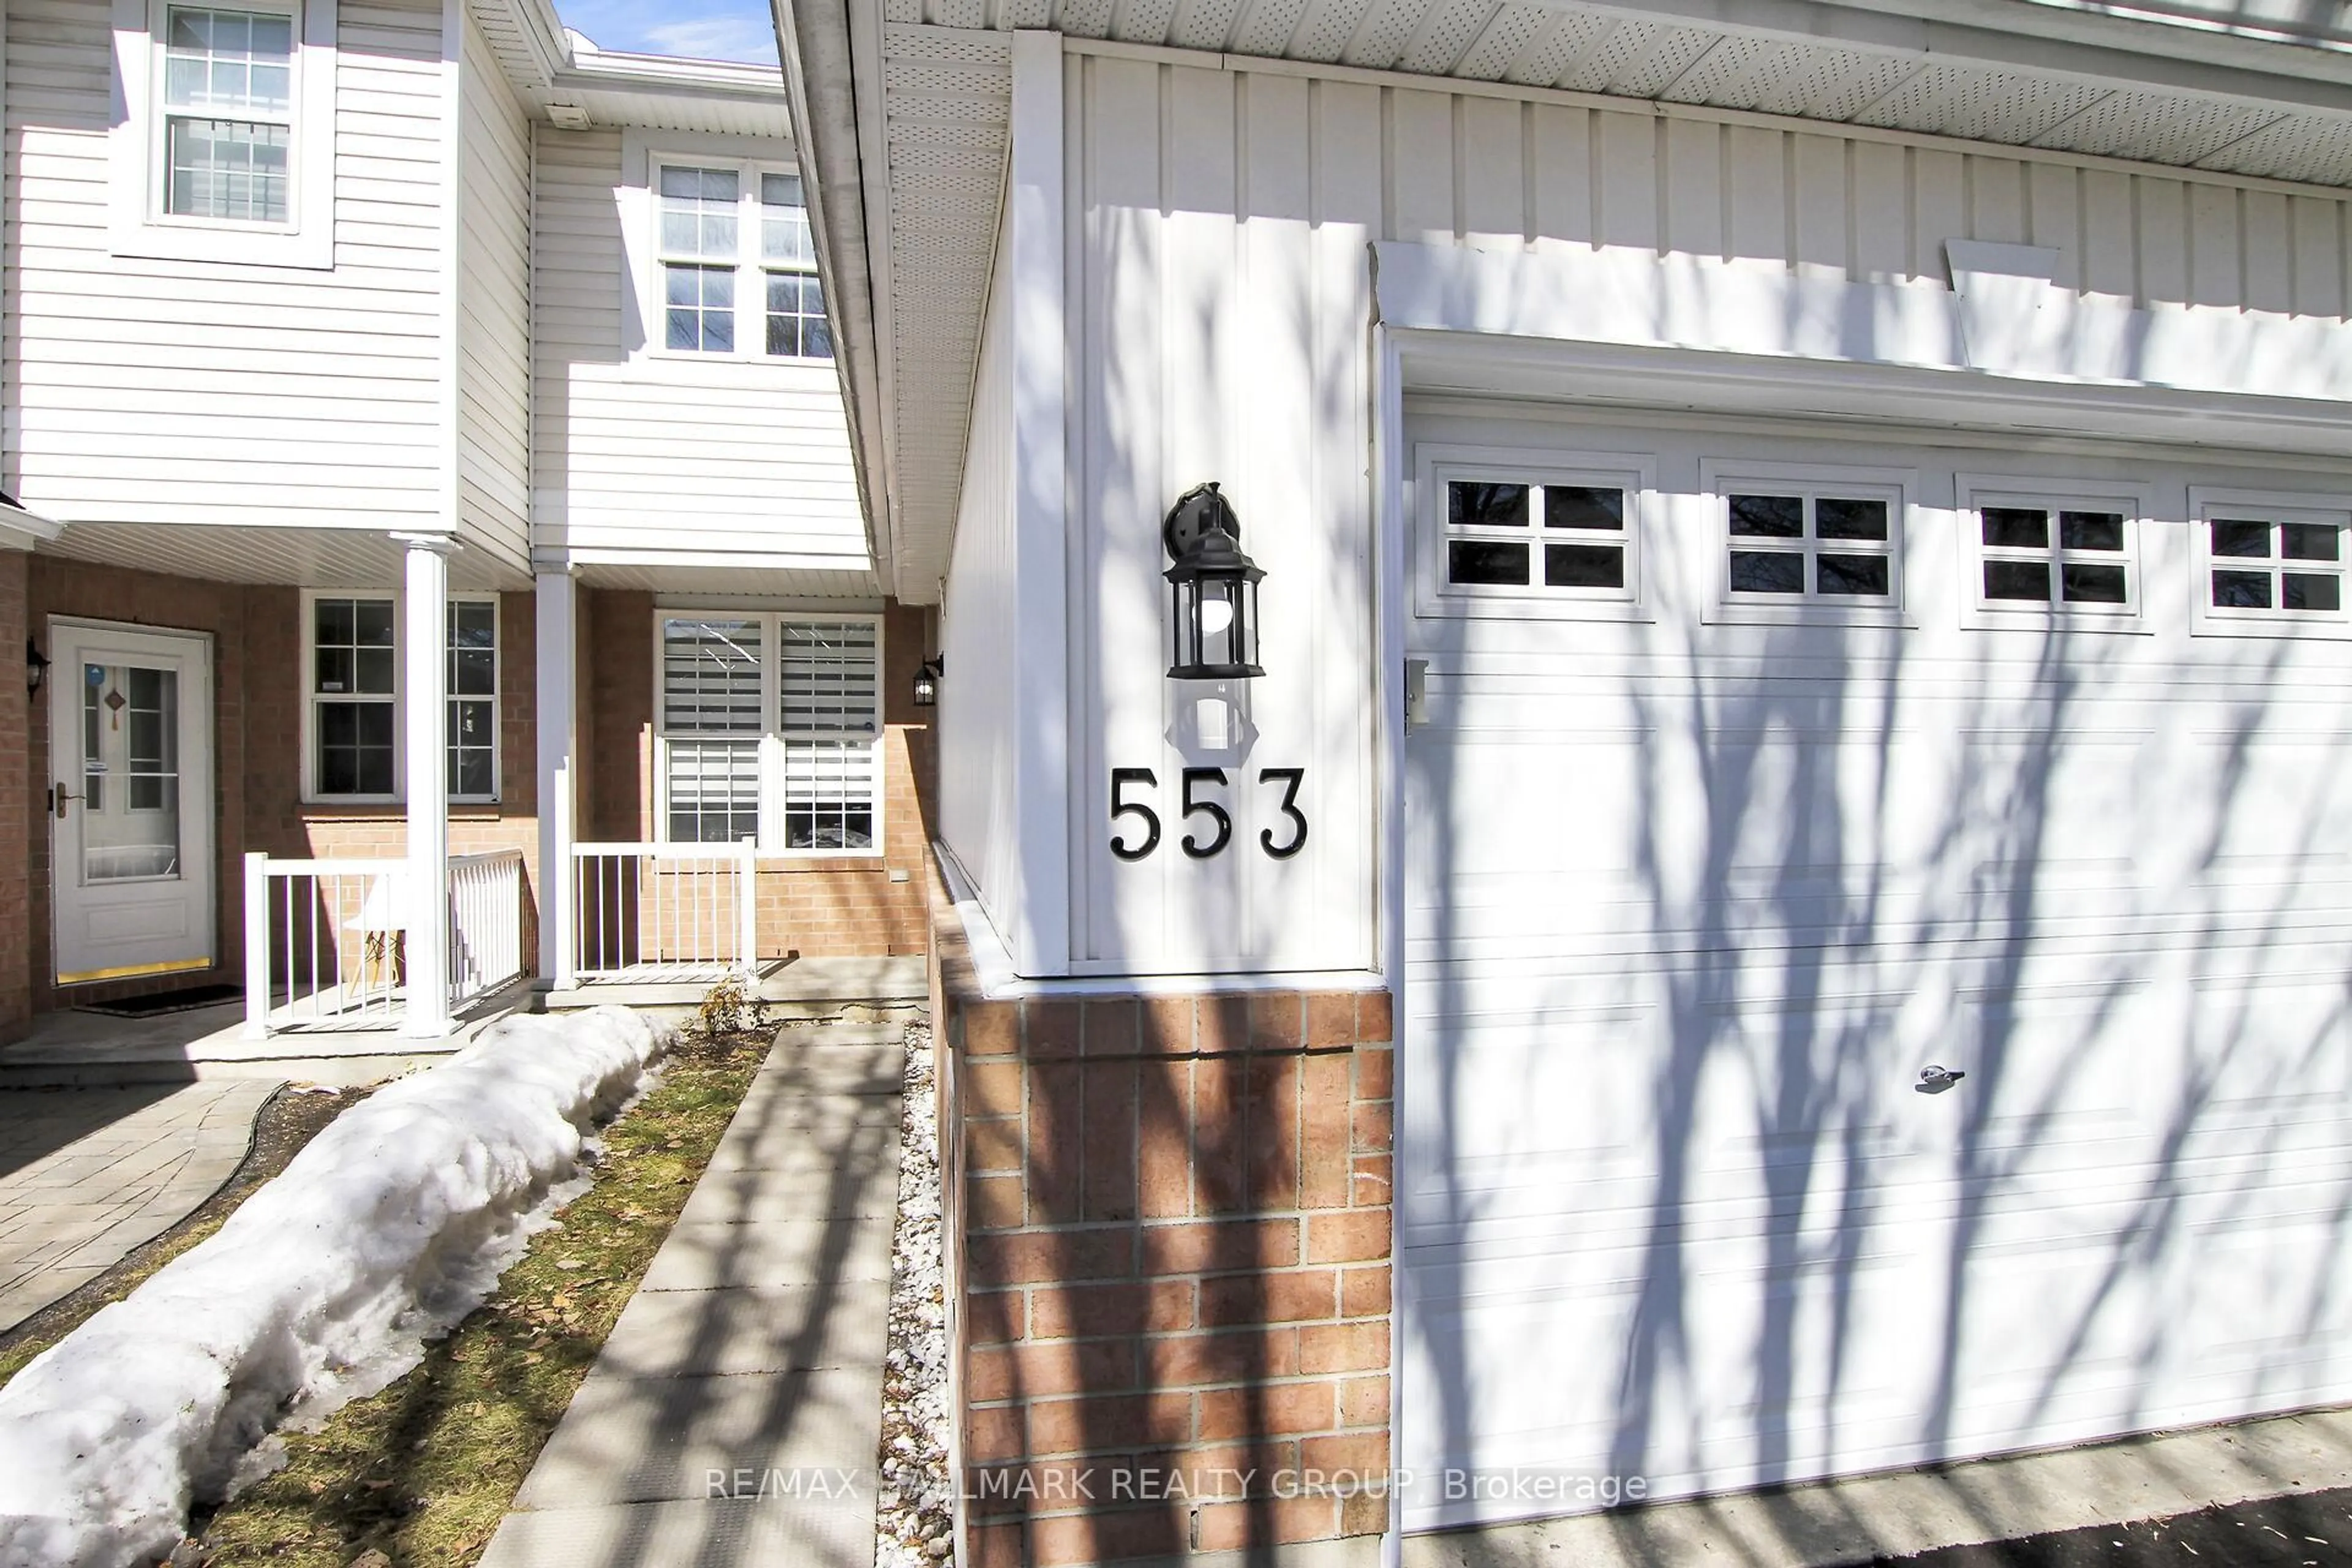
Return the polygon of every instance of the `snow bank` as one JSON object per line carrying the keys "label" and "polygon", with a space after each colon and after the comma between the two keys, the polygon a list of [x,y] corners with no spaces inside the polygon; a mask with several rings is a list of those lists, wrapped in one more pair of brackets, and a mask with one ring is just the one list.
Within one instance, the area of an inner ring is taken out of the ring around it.
{"label": "snow bank", "polygon": [[416,1345],[477,1305],[520,1247],[529,1213],[577,1170],[588,1128],[630,1095],[663,1037],[634,1012],[609,1006],[563,1016],[515,1016],[493,1025],[450,1060],[390,1085],[331,1123],[211,1237],[30,1363],[0,1394],[0,1568],[112,1568],[163,1558],[178,1540],[193,1499],[218,1497],[236,1466],[299,1397],[370,1393],[414,1363]]}

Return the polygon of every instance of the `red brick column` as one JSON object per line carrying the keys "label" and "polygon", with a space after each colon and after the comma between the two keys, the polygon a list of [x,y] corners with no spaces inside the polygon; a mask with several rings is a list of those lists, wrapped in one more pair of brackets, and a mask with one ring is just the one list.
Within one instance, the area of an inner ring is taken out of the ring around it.
{"label": "red brick column", "polygon": [[29,637],[26,552],[0,549],[0,736],[12,738],[0,747],[0,1042],[14,1038],[25,1032],[30,1022],[32,963],[30,883],[32,834],[47,830],[40,815],[47,801],[35,799],[29,744],[30,721],[22,652]]}
{"label": "red brick column", "polygon": [[957,1335],[967,1545],[978,1568],[1098,1562],[1378,1535],[1387,1521],[1386,1497],[1314,1491],[1304,1473],[1383,1475],[1389,1463],[1391,1006],[1386,991],[990,1000],[980,997],[956,946],[951,910],[937,934],[944,1129],[950,1141],[950,1333]]}

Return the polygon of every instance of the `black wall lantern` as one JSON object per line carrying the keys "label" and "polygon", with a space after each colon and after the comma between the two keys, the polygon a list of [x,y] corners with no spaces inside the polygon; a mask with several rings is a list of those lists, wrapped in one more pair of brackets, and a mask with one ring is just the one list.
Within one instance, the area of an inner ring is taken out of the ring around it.
{"label": "black wall lantern", "polygon": [[1214,480],[1192,488],[1179,498],[1163,523],[1163,542],[1173,563],[1162,574],[1171,586],[1173,659],[1167,675],[1173,679],[1220,680],[1258,677],[1265,673],[1258,662],[1258,584],[1265,574],[1239,547],[1237,518]]}
{"label": "black wall lantern", "polygon": [[942,655],[922,662],[913,679],[912,699],[915,706],[927,708],[936,706],[940,681],[943,679],[944,658]]}
{"label": "black wall lantern", "polygon": [[42,689],[51,662],[29,637],[26,646],[27,670],[26,677],[28,693],[37,694]]}

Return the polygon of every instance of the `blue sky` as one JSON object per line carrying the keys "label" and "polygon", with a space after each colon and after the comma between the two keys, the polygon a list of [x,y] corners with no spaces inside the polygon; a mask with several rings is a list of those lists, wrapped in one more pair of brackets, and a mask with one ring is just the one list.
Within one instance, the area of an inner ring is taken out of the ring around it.
{"label": "blue sky", "polygon": [[557,0],[561,19],[604,48],[710,59],[752,61],[773,66],[778,57],[772,14],[765,0]]}

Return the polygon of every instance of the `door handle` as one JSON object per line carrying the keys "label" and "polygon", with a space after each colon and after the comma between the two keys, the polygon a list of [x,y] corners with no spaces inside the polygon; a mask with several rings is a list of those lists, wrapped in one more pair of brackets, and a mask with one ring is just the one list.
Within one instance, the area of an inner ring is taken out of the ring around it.
{"label": "door handle", "polygon": [[62,785],[53,785],[50,792],[54,815],[58,820],[64,820],[67,816],[67,801],[86,798],[68,790]]}

